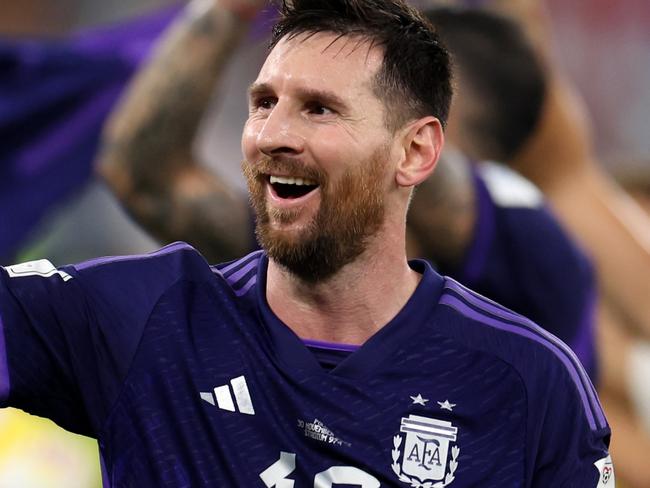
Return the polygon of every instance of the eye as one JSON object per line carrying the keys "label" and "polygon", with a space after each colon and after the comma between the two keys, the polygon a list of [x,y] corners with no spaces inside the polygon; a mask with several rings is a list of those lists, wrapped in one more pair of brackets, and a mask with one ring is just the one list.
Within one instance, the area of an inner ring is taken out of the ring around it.
{"label": "eye", "polygon": [[273,109],[273,108],[277,102],[277,98],[269,96],[264,96],[266,97],[262,97],[256,98],[251,100],[250,105],[251,111],[255,111],[260,110],[264,111]]}
{"label": "eye", "polygon": [[306,104],[309,113],[315,115],[329,115],[337,113],[332,109],[319,102],[315,101],[314,102],[310,102]]}

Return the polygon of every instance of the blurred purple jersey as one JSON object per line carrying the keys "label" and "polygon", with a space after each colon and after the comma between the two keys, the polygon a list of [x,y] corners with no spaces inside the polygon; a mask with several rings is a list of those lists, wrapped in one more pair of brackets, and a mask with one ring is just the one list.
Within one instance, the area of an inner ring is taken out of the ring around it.
{"label": "blurred purple jersey", "polygon": [[154,41],[174,16],[179,7],[165,9],[117,26],[82,32],[61,42],[31,39],[0,39],[0,139],[3,145],[0,155],[0,260],[8,262],[37,222],[55,205],[60,204],[81,188],[92,174],[92,166],[104,121],[139,64],[147,55]]}
{"label": "blurred purple jersey", "polygon": [[582,362],[594,383],[597,376],[594,333],[596,286],[594,271],[587,257],[573,242],[549,210],[542,195],[534,185],[505,166],[489,162],[476,164],[473,170],[475,192],[477,196],[477,219],[472,240],[459,268],[440,267],[441,272],[452,277],[485,296],[531,319],[568,344]]}

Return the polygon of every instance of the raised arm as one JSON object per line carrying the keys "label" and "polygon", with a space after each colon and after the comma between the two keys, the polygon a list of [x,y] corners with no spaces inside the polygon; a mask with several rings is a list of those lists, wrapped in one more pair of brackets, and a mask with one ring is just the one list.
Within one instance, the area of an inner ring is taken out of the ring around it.
{"label": "raised arm", "polygon": [[614,181],[597,160],[592,151],[588,129],[573,88],[560,78],[555,78],[538,132],[514,162],[514,167],[538,183],[548,197],[565,226],[591,255],[597,267],[603,296],[626,322],[650,338],[650,282],[647,278],[650,274],[650,219]]}
{"label": "raised arm", "polygon": [[260,0],[240,1],[194,0],[186,9],[161,41],[152,59],[138,75],[105,129],[103,147],[99,156],[98,171],[130,213],[145,229],[163,241],[184,240],[192,244],[211,261],[223,261],[247,251],[251,245],[251,223],[246,196],[230,188],[215,174],[198,163],[192,153],[192,145],[200,122],[218,81],[237,43],[246,32],[250,21],[262,6]]}

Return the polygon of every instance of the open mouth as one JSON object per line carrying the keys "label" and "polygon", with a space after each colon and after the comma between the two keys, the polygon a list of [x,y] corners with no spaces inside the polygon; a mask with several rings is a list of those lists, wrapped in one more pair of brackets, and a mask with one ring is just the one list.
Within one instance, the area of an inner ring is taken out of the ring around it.
{"label": "open mouth", "polygon": [[295,199],[300,198],[308,194],[318,188],[318,184],[312,180],[304,178],[285,177],[277,176],[269,176],[269,182],[274,192],[279,198],[286,199]]}

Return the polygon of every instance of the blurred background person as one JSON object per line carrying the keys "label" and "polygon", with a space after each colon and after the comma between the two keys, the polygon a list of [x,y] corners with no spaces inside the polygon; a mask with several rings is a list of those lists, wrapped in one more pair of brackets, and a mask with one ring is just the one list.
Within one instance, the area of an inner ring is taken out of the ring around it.
{"label": "blurred background person", "polygon": [[649,216],[650,214],[650,159],[644,163],[635,162],[628,164],[623,162],[618,169],[614,168],[613,173],[616,180],[622,187]]}

